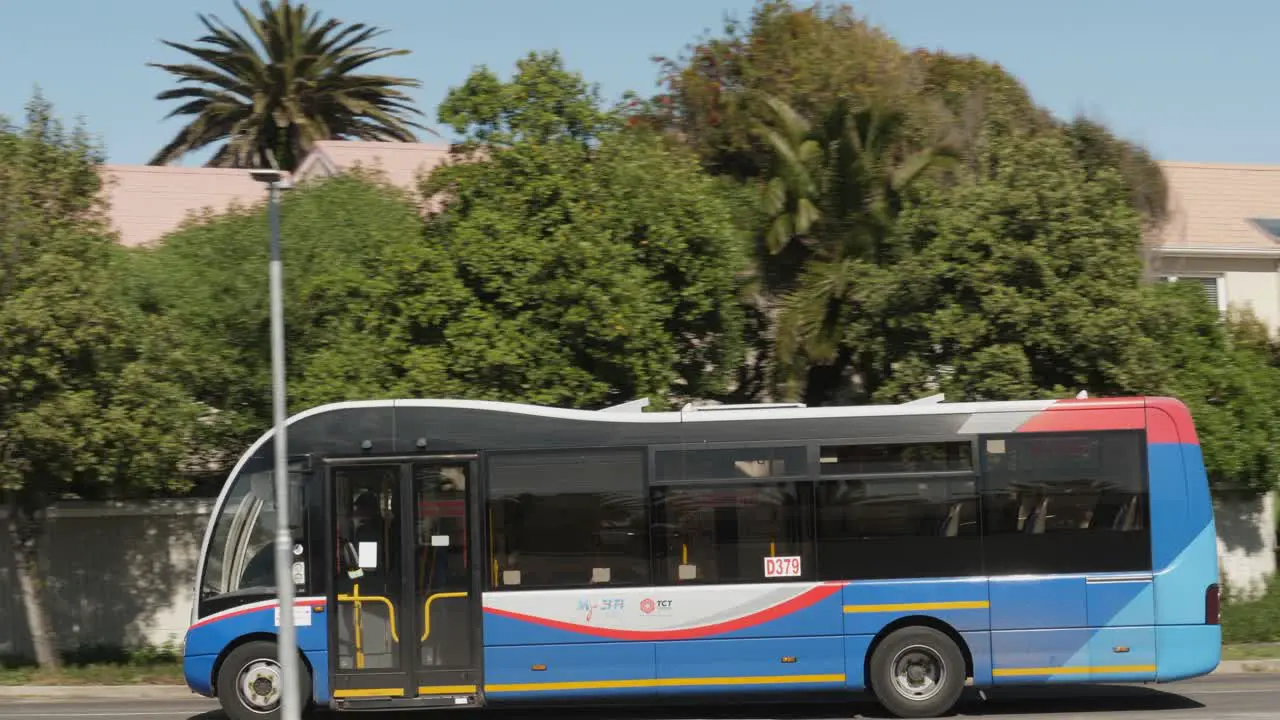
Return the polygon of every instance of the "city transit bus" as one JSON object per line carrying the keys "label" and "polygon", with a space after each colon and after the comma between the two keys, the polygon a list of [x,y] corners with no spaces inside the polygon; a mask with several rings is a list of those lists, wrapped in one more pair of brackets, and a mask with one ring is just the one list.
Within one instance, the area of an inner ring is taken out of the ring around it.
{"label": "city transit bus", "polygon": [[[1188,408],[1173,398],[1141,398],[952,403],[930,398],[900,405],[850,407],[724,406],[648,413],[642,400],[598,411],[450,400],[349,401],[304,411],[288,420],[297,637],[307,705],[340,710],[470,708],[559,703],[670,703],[715,696],[804,699],[867,691],[897,717],[934,717],[950,711],[966,687],[1054,683],[1168,682],[1208,674],[1221,660],[1215,524],[1200,446]],[[233,720],[278,716],[281,681],[275,641],[280,615],[273,572],[272,432],[246,450],[223,487],[203,542],[192,622],[185,641],[185,676],[193,692],[218,699]]]}

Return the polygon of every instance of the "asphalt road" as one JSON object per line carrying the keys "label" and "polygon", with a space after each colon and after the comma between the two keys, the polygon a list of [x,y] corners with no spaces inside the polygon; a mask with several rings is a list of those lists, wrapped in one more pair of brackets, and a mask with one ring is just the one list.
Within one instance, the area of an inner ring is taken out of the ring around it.
{"label": "asphalt road", "polygon": [[[1214,677],[1167,686],[1149,687],[1116,686],[1077,688],[1042,688],[989,692],[985,700],[975,696],[966,700],[958,710],[961,717],[997,717],[1013,720],[1021,718],[1043,720],[1146,720],[1158,718],[1173,720],[1255,720],[1280,718],[1280,677],[1274,675]],[[767,705],[751,706],[726,703],[694,708],[653,710],[595,709],[560,709],[518,713],[513,711],[483,715],[508,720],[558,720],[565,717],[586,720],[846,720],[851,717],[880,717],[873,705],[863,702],[852,705]],[[8,700],[0,701],[0,720],[73,720],[80,718],[104,720],[223,720],[214,702],[196,698],[189,700],[92,701]],[[325,720],[391,720],[396,717],[425,717],[418,712],[411,715],[379,713],[324,715]],[[465,712],[430,715],[434,718],[476,717]]]}

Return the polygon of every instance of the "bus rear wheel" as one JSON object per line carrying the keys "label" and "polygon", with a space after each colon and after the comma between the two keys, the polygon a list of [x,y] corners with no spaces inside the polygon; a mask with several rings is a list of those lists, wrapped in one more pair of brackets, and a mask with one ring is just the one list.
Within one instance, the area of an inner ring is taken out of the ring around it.
{"label": "bus rear wheel", "polygon": [[[276,643],[265,641],[251,641],[236,648],[225,658],[218,672],[217,695],[222,708],[231,720],[278,720],[281,714],[280,702],[283,692],[283,677]],[[305,664],[299,661],[299,684],[303,698],[304,710],[310,696],[311,678]]]}
{"label": "bus rear wheel", "polygon": [[894,631],[879,644],[872,656],[870,664],[871,688],[880,703],[894,716],[902,718],[935,718],[950,712],[963,692],[966,676],[966,664],[961,650],[948,635],[930,627],[912,626]]}

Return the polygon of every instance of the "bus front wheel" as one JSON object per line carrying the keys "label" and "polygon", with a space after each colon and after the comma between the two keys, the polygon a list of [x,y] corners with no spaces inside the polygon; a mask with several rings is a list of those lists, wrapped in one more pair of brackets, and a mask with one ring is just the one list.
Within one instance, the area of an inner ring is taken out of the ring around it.
{"label": "bus front wheel", "polygon": [[885,709],[899,718],[937,718],[953,709],[963,691],[966,677],[966,667],[963,654],[954,641],[946,634],[930,627],[910,626],[894,631],[879,644],[872,656],[870,664],[870,679],[873,692]]}
{"label": "bus front wheel", "polygon": [[[222,708],[231,720],[278,720],[281,713],[280,703],[283,689],[283,677],[278,657],[277,645],[273,642],[257,640],[241,645],[228,654],[219,669],[217,681],[217,695]],[[299,661],[299,684],[305,706],[310,695],[311,679],[305,664]]]}

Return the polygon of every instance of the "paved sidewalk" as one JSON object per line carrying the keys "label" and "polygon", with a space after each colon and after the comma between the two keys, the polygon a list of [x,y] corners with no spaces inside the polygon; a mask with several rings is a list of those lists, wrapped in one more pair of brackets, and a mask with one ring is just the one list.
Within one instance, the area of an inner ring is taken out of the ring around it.
{"label": "paved sidewalk", "polygon": [[176,700],[200,698],[183,685],[117,685],[111,686],[97,685],[33,686],[0,686],[0,701],[11,699],[15,700],[34,699],[91,700]]}
{"label": "paved sidewalk", "polygon": [[[49,699],[72,700],[179,700],[200,698],[184,686],[172,685],[140,685],[106,686],[83,685],[79,686],[0,686],[0,700],[42,700]],[[1222,661],[1213,675],[1280,674],[1280,659],[1264,660]]]}

